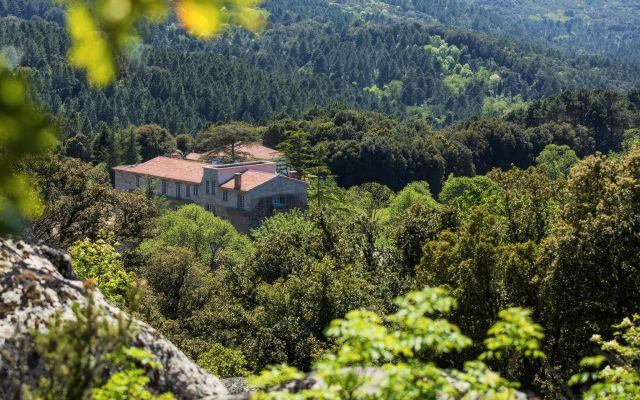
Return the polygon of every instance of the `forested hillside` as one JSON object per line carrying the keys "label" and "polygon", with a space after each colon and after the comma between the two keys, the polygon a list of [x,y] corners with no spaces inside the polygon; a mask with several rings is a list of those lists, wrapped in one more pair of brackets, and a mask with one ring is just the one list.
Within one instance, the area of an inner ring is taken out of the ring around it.
{"label": "forested hillside", "polygon": [[101,120],[114,128],[155,122],[177,133],[195,133],[211,122],[238,120],[264,122],[275,113],[297,115],[315,106],[325,106],[338,102],[349,106],[404,116],[426,117],[432,124],[441,126],[479,114],[500,116],[527,101],[555,94],[564,89],[595,87],[628,89],[637,85],[638,68],[594,58],[565,56],[470,32],[400,21],[380,24],[364,21],[337,5],[329,6],[318,0],[303,2],[272,0],[264,5],[271,13],[269,27],[259,35],[234,30],[209,43],[187,37],[175,22],[158,27],[143,27],[145,42],[126,62],[117,82],[103,92],[88,87],[82,73],[70,68],[64,58],[70,44],[61,23],[62,11],[42,0],[20,0],[0,2],[0,47],[7,58],[34,83],[35,96],[48,111],[70,119],[73,132],[90,133]]}
{"label": "forested hillside", "polygon": [[600,0],[591,1],[555,0],[534,1],[530,0],[515,1],[507,0],[381,0],[341,0],[336,2],[346,11],[367,20],[376,21],[412,20],[463,28],[495,35],[514,38],[525,44],[541,46],[548,46],[568,51],[574,54],[596,54],[633,63],[640,61],[638,50],[640,6],[637,2],[621,0],[610,1]]}
{"label": "forested hillside", "polygon": [[517,26],[525,31],[541,35],[545,40],[565,49],[579,49],[592,53],[605,55],[634,62],[640,62],[640,3],[636,1],[620,0],[599,0],[595,1],[583,0],[527,0],[518,2],[499,0],[465,0],[472,4],[476,4],[496,14],[513,16],[517,22]]}

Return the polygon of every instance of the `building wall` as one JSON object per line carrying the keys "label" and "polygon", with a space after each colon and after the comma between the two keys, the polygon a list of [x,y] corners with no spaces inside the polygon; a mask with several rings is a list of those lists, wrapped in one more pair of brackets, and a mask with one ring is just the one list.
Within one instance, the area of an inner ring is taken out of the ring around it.
{"label": "building wall", "polygon": [[[258,187],[246,194],[245,204],[247,210],[250,210],[245,223],[251,228],[256,228],[261,224],[262,220],[273,215],[274,213],[287,211],[295,208],[303,210],[307,209],[307,185],[303,182],[283,177],[279,177]],[[284,197],[285,205],[275,205],[273,200],[277,197]]]}
{"label": "building wall", "polygon": [[[119,190],[128,191],[133,191],[137,189],[136,180],[136,174],[115,170],[115,188]],[[143,184],[141,177],[140,183]]]}
{"label": "building wall", "polygon": [[297,196],[301,198],[301,202],[304,203],[303,209],[306,209],[307,205],[306,201],[307,195],[307,184],[301,181],[288,178],[283,176],[281,176],[255,188],[247,194],[247,199],[245,201],[247,208],[251,209],[257,206],[260,200],[267,197],[271,198],[277,195],[285,195]]}
{"label": "building wall", "polygon": [[[157,195],[163,195],[171,199],[178,199],[177,192],[177,186],[180,185],[180,200],[187,201],[192,201],[196,203],[201,202],[204,197],[204,184],[197,185],[192,183],[180,182],[158,178],[151,178],[130,172],[115,170],[115,187],[116,189],[130,192],[140,188],[144,188],[148,183],[152,181],[156,188]],[[167,193],[162,193],[163,186],[162,182],[166,182]],[[187,197],[187,185],[190,189],[190,197]],[[198,195],[195,194],[194,187],[198,186]],[[139,187],[137,184],[137,176],[139,176]]]}
{"label": "building wall", "polygon": [[[218,179],[218,171],[214,169],[205,168],[203,181],[200,187],[199,198],[195,201],[203,207],[206,208],[207,204],[213,204],[218,193],[217,183]],[[209,193],[206,192],[207,182],[209,182]]]}
{"label": "building wall", "polygon": [[267,218],[279,212],[285,212],[294,209],[306,210],[307,206],[307,199],[306,195],[287,194],[289,195],[284,195],[285,203],[284,205],[275,205],[273,202],[273,196],[265,197],[260,199],[250,213],[248,223],[251,229],[259,226],[265,218]]}

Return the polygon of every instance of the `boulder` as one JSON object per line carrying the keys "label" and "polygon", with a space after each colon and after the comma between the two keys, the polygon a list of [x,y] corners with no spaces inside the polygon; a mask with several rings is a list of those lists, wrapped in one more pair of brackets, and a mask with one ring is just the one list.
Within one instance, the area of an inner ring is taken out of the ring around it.
{"label": "boulder", "polygon": [[[29,332],[34,329],[44,330],[47,322],[56,312],[61,311],[64,318],[70,319],[75,318],[70,306],[75,302],[82,304],[86,299],[87,290],[72,269],[70,257],[62,252],[43,245],[31,245],[20,241],[0,240],[0,356],[0,398],[11,398],[20,382],[35,386],[42,372],[37,354],[24,357],[24,340],[30,340]],[[172,392],[177,399],[229,399],[229,393],[221,381],[198,366],[158,332],[142,321],[136,321],[139,327],[130,344],[147,349],[154,354],[162,369],[153,373],[149,387],[155,392]],[[103,309],[107,318],[121,316],[123,312],[108,302],[99,292],[94,295],[97,306]],[[17,361],[26,359],[26,364]]]}

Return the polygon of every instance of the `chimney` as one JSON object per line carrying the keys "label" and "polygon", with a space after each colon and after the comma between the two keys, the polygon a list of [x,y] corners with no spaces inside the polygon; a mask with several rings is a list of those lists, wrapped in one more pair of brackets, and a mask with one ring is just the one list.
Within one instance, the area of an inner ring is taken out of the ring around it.
{"label": "chimney", "polygon": [[242,173],[235,173],[234,176],[234,189],[236,190],[240,190],[242,181]]}
{"label": "chimney", "polygon": [[296,171],[289,171],[288,173],[288,177],[291,178],[300,180],[300,174]]}

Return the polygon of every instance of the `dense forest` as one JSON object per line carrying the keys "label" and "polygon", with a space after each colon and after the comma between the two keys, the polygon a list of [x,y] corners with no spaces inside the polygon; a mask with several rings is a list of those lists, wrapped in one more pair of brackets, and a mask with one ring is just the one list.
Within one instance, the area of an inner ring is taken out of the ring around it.
{"label": "dense forest", "polygon": [[[109,303],[154,327],[203,369],[221,378],[254,376],[250,382],[266,389],[250,395],[255,399],[337,398],[344,399],[520,398],[516,391],[552,399],[626,399],[640,396],[640,103],[639,66],[618,61],[615,47],[601,57],[602,48],[585,42],[585,55],[567,54],[544,43],[574,22],[575,38],[596,34],[587,22],[597,11],[579,3],[553,16],[547,2],[523,2],[522,19],[508,28],[491,1],[373,1],[270,0],[263,5],[270,14],[263,30],[255,34],[231,27],[209,42],[192,38],[209,34],[208,24],[189,25],[183,5],[216,4],[214,23],[228,22],[245,12],[259,20],[252,0],[181,1],[162,24],[137,19],[154,0],[132,1],[136,24],[107,12],[71,19],[64,8],[44,0],[0,0],[0,243],[9,237],[62,249],[70,255],[73,271],[90,294],[97,289]],[[149,183],[131,192],[113,189],[113,166],[143,162],[161,155],[183,156],[190,151],[214,151],[254,140],[281,151],[286,165],[308,183],[308,207],[274,214],[246,235],[238,232],[231,223],[194,204],[175,206]],[[56,315],[46,325],[15,332],[24,343],[25,368],[44,366],[41,379],[32,386],[15,385],[13,398],[172,399],[171,393],[150,393],[147,385],[159,367],[152,354],[130,344],[134,323],[105,319],[89,294],[86,308],[76,305],[69,320]],[[107,57],[73,58],[92,22],[105,24]],[[304,376],[314,370],[325,385],[301,388],[302,393],[268,393]],[[635,8],[617,0],[617,13],[605,15],[610,33],[624,10],[635,17]],[[537,41],[521,41],[553,19],[558,20]],[[102,82],[90,73],[103,62],[114,68]],[[134,28],[141,39],[134,45],[116,38]],[[3,352],[0,340],[0,379],[12,363]],[[621,48],[636,28],[620,26]],[[6,278],[28,282],[33,273],[26,270]],[[33,295],[28,284],[18,297]],[[0,318],[12,308],[1,303]],[[559,49],[574,39],[556,40]],[[237,6],[238,15],[222,15]]]}
{"label": "dense forest", "polygon": [[592,1],[553,0],[539,1],[528,0],[518,1],[484,0],[438,0],[432,1],[410,0],[355,1],[343,0],[337,2],[345,11],[369,21],[403,21],[410,20],[474,30],[495,36],[508,37],[519,40],[528,45],[547,46],[580,54],[594,54],[635,63],[639,61],[638,48],[640,7],[637,3],[623,0],[609,1],[600,0]]}
{"label": "dense forest", "polygon": [[[342,109],[301,120],[279,120],[262,130],[265,141],[302,142],[290,155],[290,162],[310,160],[303,168],[317,168],[324,148],[352,143],[332,152],[327,165],[352,188],[344,189],[327,176],[317,191],[311,190],[310,210],[275,215],[248,236],[237,233],[230,224],[195,205],[169,212],[164,201],[145,191],[126,193],[113,191],[103,163],[96,166],[64,155],[64,146],[49,155],[18,162],[15,168],[34,177],[45,204],[45,213],[28,225],[24,235],[69,249],[77,269],[87,277],[99,277],[98,286],[115,304],[130,308],[212,372],[226,376],[242,375],[280,362],[306,370],[336,343],[322,334],[329,323],[353,309],[366,308],[381,314],[395,312],[394,297],[425,286],[447,288],[460,306],[449,316],[472,341],[463,353],[439,353],[437,363],[455,367],[482,353],[481,341],[490,326],[499,321],[500,310],[515,306],[528,307],[546,335],[539,346],[546,359],[527,361],[514,354],[490,364],[497,372],[522,384],[523,388],[555,399],[582,390],[566,383],[579,370],[578,361],[598,350],[588,339],[596,332],[608,338],[615,324],[639,309],[637,242],[639,141],[637,91],[625,95],[597,92],[567,93],[535,104],[504,119],[478,119],[437,132],[417,122],[402,122],[380,115]],[[145,126],[131,131],[140,138],[157,134],[161,128]],[[139,300],[126,300],[131,286],[144,290]],[[152,149],[147,138],[140,141],[143,149]],[[176,140],[164,133],[166,143],[176,145]]]}
{"label": "dense forest", "polygon": [[605,55],[637,63],[640,59],[638,44],[640,37],[640,31],[637,26],[640,21],[640,6],[637,2],[621,0],[609,1],[521,1],[517,3],[506,1],[480,0],[471,0],[470,3],[479,5],[495,14],[506,13],[515,17],[521,29],[541,35],[545,40],[565,49],[581,49],[586,52]]}
{"label": "dense forest", "polygon": [[72,121],[69,128],[78,133],[89,134],[101,121],[116,129],[131,124],[156,123],[178,133],[194,134],[212,122],[237,120],[264,122],[277,112],[296,116],[314,107],[340,103],[353,107],[403,116],[420,116],[434,125],[441,126],[479,114],[500,116],[528,101],[556,94],[563,90],[600,87],[627,90],[638,85],[639,68],[625,64],[591,57],[567,56],[468,31],[404,22],[385,24],[364,22],[335,7],[324,7],[322,2],[310,2],[294,7],[287,1],[271,1],[265,5],[272,13],[269,27],[259,35],[234,30],[213,41],[204,43],[188,37],[175,23],[142,27],[145,44],[129,57],[116,82],[104,91],[93,89],[86,83],[82,73],[72,69],[64,59],[70,43],[61,24],[62,11],[43,1],[21,0],[0,5],[0,48],[19,73],[33,82],[34,97],[51,112]]}

